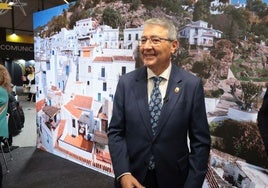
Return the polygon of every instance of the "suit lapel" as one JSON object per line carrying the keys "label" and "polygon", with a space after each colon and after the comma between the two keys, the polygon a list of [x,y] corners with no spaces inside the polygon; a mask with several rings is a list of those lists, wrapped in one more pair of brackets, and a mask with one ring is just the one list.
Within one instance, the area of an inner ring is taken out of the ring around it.
{"label": "suit lapel", "polygon": [[168,84],[167,91],[165,96],[165,100],[164,100],[160,118],[157,132],[155,136],[157,136],[161,131],[161,130],[168,120],[170,115],[172,112],[177,103],[180,98],[182,92],[180,92],[182,88],[183,78],[180,73],[180,69],[174,65],[172,63],[172,67],[170,76]]}
{"label": "suit lapel", "polygon": [[150,136],[152,136],[152,132],[150,124],[150,119],[148,102],[147,85],[147,74],[146,67],[142,67],[137,73],[137,76],[135,82],[133,86],[133,91],[135,95],[136,99],[136,100],[132,102],[137,102],[138,108],[138,110],[146,128],[147,132]]}
{"label": "suit lapel", "polygon": [[[155,139],[157,136],[161,131],[161,130],[168,120],[170,115],[171,114],[181,95],[181,91],[183,83],[183,77],[181,73],[180,75],[180,68],[179,68],[172,64],[172,67],[168,85],[167,90],[163,104],[161,115],[159,122],[157,133],[155,135]],[[150,124],[150,119],[148,102],[147,85],[147,74],[146,67],[142,67],[137,73],[135,82],[133,86],[133,91],[136,98],[135,97],[135,102],[137,102],[138,110],[146,128],[148,134],[152,137],[153,137],[152,130],[152,128]]]}

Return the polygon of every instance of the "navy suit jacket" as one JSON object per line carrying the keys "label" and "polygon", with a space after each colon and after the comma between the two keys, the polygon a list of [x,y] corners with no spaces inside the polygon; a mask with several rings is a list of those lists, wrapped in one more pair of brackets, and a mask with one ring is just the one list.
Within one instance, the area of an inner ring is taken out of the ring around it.
{"label": "navy suit jacket", "polygon": [[[201,79],[172,64],[172,67],[167,89],[163,104],[157,132],[153,135],[150,123],[147,89],[147,74],[146,67],[142,67],[122,76],[118,83],[114,101],[112,118],[108,130],[109,147],[114,169],[115,177],[117,177],[123,173],[130,172],[140,183],[144,182],[151,154],[154,154],[156,168],[155,169],[158,181],[159,188],[176,187],[176,188],[183,187],[196,188],[201,187],[207,170],[208,160],[210,148],[210,136],[205,107],[204,102],[204,94]],[[120,187],[118,181],[114,187]],[[190,140],[186,140],[189,135]]]}

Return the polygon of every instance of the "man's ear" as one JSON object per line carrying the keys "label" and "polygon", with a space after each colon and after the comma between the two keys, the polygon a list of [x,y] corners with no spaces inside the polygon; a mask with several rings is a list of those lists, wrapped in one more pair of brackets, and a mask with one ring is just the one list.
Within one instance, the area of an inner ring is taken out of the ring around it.
{"label": "man's ear", "polygon": [[179,41],[177,40],[175,40],[171,42],[171,52],[173,55],[179,46]]}

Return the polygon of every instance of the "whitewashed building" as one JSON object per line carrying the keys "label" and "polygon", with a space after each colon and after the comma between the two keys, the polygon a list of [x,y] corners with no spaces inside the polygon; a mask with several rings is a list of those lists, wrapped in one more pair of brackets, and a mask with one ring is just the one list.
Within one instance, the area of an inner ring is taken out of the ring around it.
{"label": "whitewashed building", "polygon": [[222,36],[222,32],[218,30],[213,29],[211,25],[211,27],[208,27],[208,23],[204,21],[200,20],[199,21],[193,22],[191,23],[186,25],[180,29],[179,30],[179,38],[182,39],[186,39],[191,47],[202,47],[205,49],[213,46],[215,41],[215,39],[220,39]]}
{"label": "whitewashed building", "polygon": [[210,4],[210,13],[215,15],[218,14],[223,14],[223,8],[231,4],[231,0],[230,0],[225,3],[224,3],[219,0],[213,0],[215,1],[211,1]]}
{"label": "whitewashed building", "polygon": [[124,48],[129,49],[135,49],[137,47],[138,43],[138,41],[141,37],[143,29],[143,27],[139,27],[135,28],[125,28],[124,31]]}

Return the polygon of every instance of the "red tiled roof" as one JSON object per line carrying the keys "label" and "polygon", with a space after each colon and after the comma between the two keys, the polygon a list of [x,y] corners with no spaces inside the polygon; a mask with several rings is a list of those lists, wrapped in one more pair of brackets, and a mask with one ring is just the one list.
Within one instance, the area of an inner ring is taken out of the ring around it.
{"label": "red tiled roof", "polygon": [[56,91],[60,90],[59,89],[59,88],[55,86],[51,86],[51,90]]}
{"label": "red tiled roof", "polygon": [[66,135],[65,139],[64,137],[64,142],[68,143],[76,147],[87,151],[92,152],[93,146],[93,142],[85,140],[82,135],[77,135],[79,136],[74,137],[70,135]]}
{"label": "red tiled roof", "polygon": [[134,60],[132,56],[113,56],[113,59],[117,61],[134,61]]}
{"label": "red tiled roof", "polygon": [[43,99],[36,102],[36,111],[39,112],[45,104],[45,99]]}
{"label": "red tiled roof", "polygon": [[73,105],[76,105],[74,106],[79,107],[83,109],[90,109],[92,108],[92,104],[93,98],[91,97],[86,96],[82,95],[75,95],[74,99],[73,100]]}
{"label": "red tiled roof", "polygon": [[81,115],[82,114],[82,110],[81,110],[77,108],[75,108],[74,104],[73,106],[73,101],[69,101],[68,103],[63,106],[68,110],[66,111],[68,111],[75,117],[78,119]]}
{"label": "red tiled roof", "polygon": [[94,61],[99,62],[112,62],[113,61],[112,57],[107,57],[97,56],[99,57],[95,57]]}
{"label": "red tiled roof", "polygon": [[64,131],[65,126],[66,122],[66,120],[61,120],[59,123],[58,127],[58,131],[57,140],[60,138]]}
{"label": "red tiled roof", "polygon": [[49,117],[53,117],[54,116],[58,113],[60,109],[53,106],[44,106],[42,109]]}

